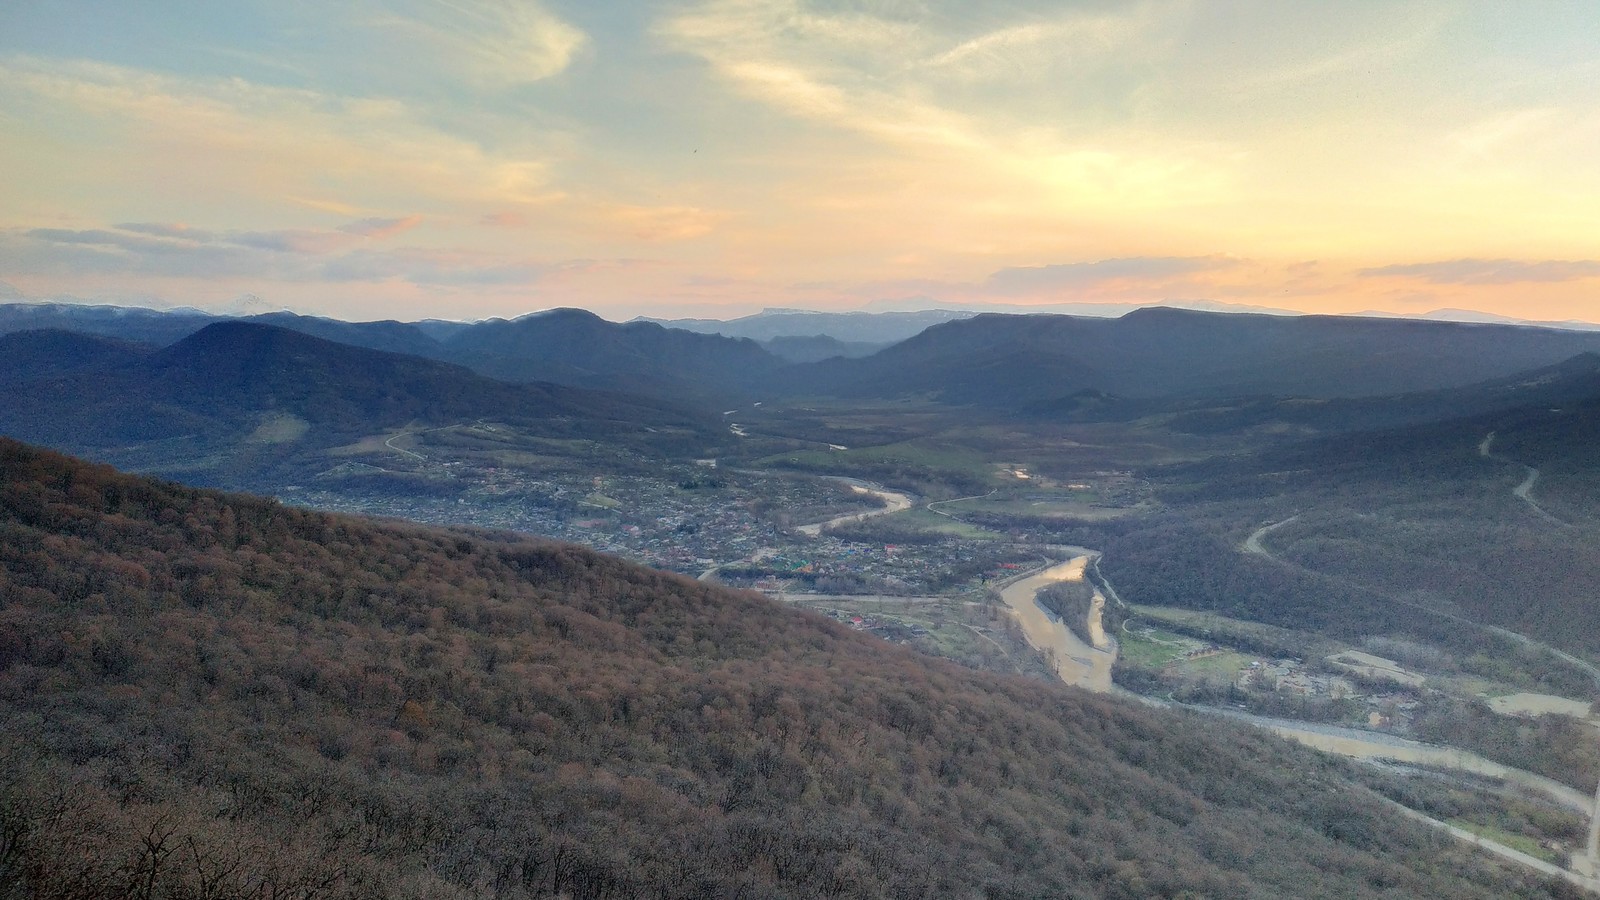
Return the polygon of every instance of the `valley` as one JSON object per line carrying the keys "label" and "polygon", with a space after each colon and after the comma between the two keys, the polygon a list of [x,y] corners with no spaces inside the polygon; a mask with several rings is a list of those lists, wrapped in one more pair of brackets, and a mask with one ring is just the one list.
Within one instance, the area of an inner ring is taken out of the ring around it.
{"label": "valley", "polygon": [[[1584,587],[1600,570],[1600,535],[1587,507],[1586,406],[1558,417],[1514,405],[1495,413],[1465,387],[1377,401],[1333,415],[1334,404],[1242,403],[1228,395],[1130,399],[1080,396],[1067,407],[971,402],[975,384],[895,396],[771,393],[758,382],[698,385],[691,400],[650,399],[606,390],[657,370],[520,387],[447,366],[265,329],[209,328],[153,356],[118,345],[55,343],[53,384],[150,399],[153,417],[122,415],[108,442],[90,417],[56,416],[38,391],[0,417],[106,461],[185,480],[270,494],[296,507],[463,528],[475,536],[513,532],[570,542],[710,584],[755,591],[784,608],[810,610],[890,653],[902,647],[977,670],[1074,686],[1176,717],[1224,718],[1366,763],[1370,789],[1431,825],[1501,857],[1584,887],[1600,753],[1595,632],[1571,625],[1599,616]],[[278,368],[267,384],[231,360],[297,353],[299,375]],[[193,367],[236,400],[203,399]],[[1565,390],[1556,375],[1536,381],[1539,401]],[[1580,392],[1593,370],[1581,361],[1565,367]],[[1467,415],[1432,419],[1453,403]],[[367,362],[389,374],[358,374]],[[384,413],[361,413],[378,397]]]}

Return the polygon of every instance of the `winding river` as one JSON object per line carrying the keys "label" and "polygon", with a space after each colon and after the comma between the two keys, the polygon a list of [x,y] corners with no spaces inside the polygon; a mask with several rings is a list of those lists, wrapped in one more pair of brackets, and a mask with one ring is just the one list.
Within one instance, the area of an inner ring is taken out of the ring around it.
{"label": "winding river", "polygon": [[1101,693],[1113,692],[1111,670],[1116,658],[1116,645],[1100,628],[1098,612],[1104,603],[1104,598],[1097,589],[1094,596],[1097,601],[1090,617],[1089,631],[1097,640],[1098,647],[1085,642],[1065,624],[1061,617],[1045,608],[1036,597],[1040,590],[1054,583],[1084,580],[1086,568],[1094,556],[1089,551],[1062,563],[1050,566],[1013,582],[1001,590],[1001,598],[1016,617],[1029,644],[1049,659],[1062,681]]}
{"label": "winding river", "polygon": [[830,527],[852,523],[878,516],[893,514],[911,508],[912,498],[908,494],[886,490],[880,486],[850,478],[831,476],[826,477],[847,484],[857,493],[874,495],[884,501],[884,507],[863,512],[843,515],[818,523],[802,526],[796,530],[810,537],[818,537],[823,530]]}

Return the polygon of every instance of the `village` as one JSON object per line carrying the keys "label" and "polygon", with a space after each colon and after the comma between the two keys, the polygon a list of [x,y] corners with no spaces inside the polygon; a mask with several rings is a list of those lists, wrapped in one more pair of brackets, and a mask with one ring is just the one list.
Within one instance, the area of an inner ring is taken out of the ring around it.
{"label": "village", "polygon": [[359,480],[344,477],[336,490],[315,482],[283,493],[285,500],[314,508],[521,532],[572,542],[659,568],[698,577],[709,573],[730,586],[834,594],[908,595],[965,592],[1039,562],[1038,552],[1021,543],[945,535],[930,542],[900,542],[836,536],[828,529],[813,537],[800,531],[800,526],[842,514],[871,513],[881,508],[874,498],[828,479],[799,474],[775,474],[679,464],[641,473],[590,475],[577,472],[543,471],[449,460],[430,467],[448,491],[387,490],[384,480],[374,479],[375,489],[362,490]]}

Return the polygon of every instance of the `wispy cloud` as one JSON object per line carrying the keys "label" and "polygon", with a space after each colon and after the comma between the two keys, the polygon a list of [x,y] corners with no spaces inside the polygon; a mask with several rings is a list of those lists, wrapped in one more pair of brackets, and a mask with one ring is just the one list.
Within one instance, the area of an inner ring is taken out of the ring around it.
{"label": "wispy cloud", "polygon": [[[991,63],[1026,70],[1027,83],[1049,84],[1047,72],[1064,66],[1061,82],[1076,86],[1094,73],[1102,66],[1124,64],[1110,51],[1151,28],[1170,3],[1139,2],[1116,14],[1072,15],[1021,24],[1003,24],[975,34],[951,31],[963,17],[896,15],[896,4],[874,5],[875,12],[824,12],[795,0],[709,0],[658,25],[658,34],[668,45],[703,59],[718,77],[777,112],[867,138],[900,154],[900,170],[920,164],[943,167],[950,177],[986,182],[991,189],[1030,191],[1037,205],[1076,203],[1095,208],[1116,203],[1180,203],[1214,191],[1224,177],[1218,170],[1225,157],[1213,145],[1173,139],[1156,146],[1120,124],[1063,128],[1021,113],[1007,92],[990,90],[976,95],[942,89],[938,75],[974,76]],[[1073,89],[1050,83],[1050,91]]]}
{"label": "wispy cloud", "polygon": [[936,51],[920,62],[921,66],[971,78],[1004,76],[1013,78],[1023,69],[1032,68],[1036,73],[1047,68],[1073,64],[1127,50],[1136,39],[1148,36],[1153,26],[1172,13],[1172,3],[1160,4],[1143,3],[1116,13],[1067,12],[1058,18],[999,27],[962,40],[942,52]]}
{"label": "wispy cloud", "polygon": [[469,79],[484,87],[505,87],[545,80],[564,72],[589,40],[587,34],[534,0],[415,0],[400,4],[398,10],[369,20],[374,26],[407,34],[436,52],[450,56]]}
{"label": "wispy cloud", "polygon": [[1600,277],[1600,260],[1543,260],[1481,259],[1466,258],[1446,261],[1392,265],[1362,269],[1359,274],[1364,277],[1398,277],[1419,279],[1434,284],[1487,285],[1565,282]]}
{"label": "wispy cloud", "polygon": [[395,218],[366,218],[340,227],[339,231],[364,237],[387,238],[408,231],[421,223],[424,219],[419,214]]}
{"label": "wispy cloud", "polygon": [[392,250],[360,250],[345,254],[321,267],[318,276],[332,281],[401,282],[427,286],[463,286],[524,285],[540,281],[551,266],[520,260],[510,260],[493,254],[417,248],[403,248]]}
{"label": "wispy cloud", "polygon": [[12,58],[0,61],[0,101],[10,97],[20,108],[36,108],[35,129],[58,119],[80,129],[86,117],[100,139],[141,164],[147,183],[185,183],[212,190],[216,196],[273,194],[286,198],[318,197],[300,202],[326,209],[352,210],[392,204],[399,194],[432,206],[470,201],[519,202],[536,200],[548,193],[548,162],[538,147],[510,146],[492,152],[477,142],[430,124],[425,113],[394,99],[338,96],[310,90],[259,85],[234,79],[185,79],[94,62]]}
{"label": "wispy cloud", "polygon": [[42,228],[8,231],[1,237],[11,266],[34,274],[82,267],[94,272],[119,272],[195,279],[245,277],[291,280],[406,280],[421,284],[464,283],[501,284],[534,280],[541,266],[488,253],[407,248],[380,251],[370,245],[409,227],[415,217],[357,221],[335,229],[286,229],[271,231],[211,230],[170,223],[128,223],[109,228],[78,229]]}

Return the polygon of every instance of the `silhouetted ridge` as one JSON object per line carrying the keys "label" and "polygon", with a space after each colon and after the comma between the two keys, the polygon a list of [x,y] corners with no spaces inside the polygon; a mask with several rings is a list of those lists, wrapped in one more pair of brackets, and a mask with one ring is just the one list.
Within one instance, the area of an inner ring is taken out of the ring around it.
{"label": "silhouetted ridge", "polygon": [[1530,327],[1351,317],[1230,314],[1148,307],[1111,320],[1068,316],[987,314],[941,324],[865,359],[819,363],[795,370],[800,389],[854,396],[928,395],[951,401],[1008,409],[1039,408],[1078,390],[1093,389],[1133,399],[1168,398],[1179,401],[1240,397],[1359,398],[1457,387],[1555,363],[1579,353],[1600,351],[1600,334]]}
{"label": "silhouetted ridge", "polygon": [[458,332],[446,340],[447,357],[491,376],[515,381],[542,380],[587,387],[609,388],[663,396],[723,400],[759,389],[783,362],[753,341],[665,328],[652,322],[611,323],[585,310],[557,309],[510,320],[490,320]]}
{"label": "silhouetted ridge", "polygon": [[705,417],[668,402],[549,384],[511,384],[490,379],[457,365],[341,344],[282,328],[250,322],[217,322],[158,352],[113,369],[75,371],[56,378],[23,380],[30,388],[0,395],[0,432],[84,450],[181,438],[199,453],[206,448],[235,452],[241,440],[270,418],[287,416],[305,426],[294,445],[310,450],[413,425],[450,426],[486,419],[522,426],[537,434],[605,440],[625,445],[644,440],[646,428],[672,429],[673,435],[657,434],[644,443],[685,442],[697,446],[721,429]]}
{"label": "silhouetted ridge", "polygon": [[86,369],[105,369],[130,364],[146,358],[154,349],[149,345],[89,334],[55,329],[40,329],[0,335],[0,379],[20,379],[56,376]]}

